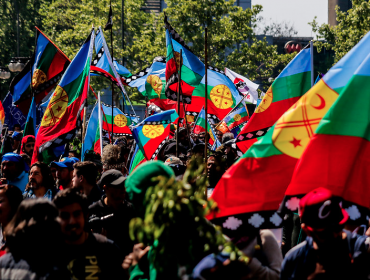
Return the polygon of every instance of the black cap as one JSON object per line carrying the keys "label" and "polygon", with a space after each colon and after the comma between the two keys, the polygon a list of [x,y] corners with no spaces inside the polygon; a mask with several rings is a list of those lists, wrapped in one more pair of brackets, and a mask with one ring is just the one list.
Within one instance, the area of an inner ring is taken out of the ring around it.
{"label": "black cap", "polygon": [[99,182],[98,181],[98,186],[102,189],[104,185],[108,186],[117,187],[121,185],[121,183],[123,187],[123,184],[126,179],[126,178],[120,171],[113,169],[112,169],[103,173]]}

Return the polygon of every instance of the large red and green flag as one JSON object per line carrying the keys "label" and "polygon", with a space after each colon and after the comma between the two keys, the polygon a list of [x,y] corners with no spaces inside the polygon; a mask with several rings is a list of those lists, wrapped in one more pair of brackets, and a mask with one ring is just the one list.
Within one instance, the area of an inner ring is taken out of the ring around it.
{"label": "large red and green flag", "polygon": [[178,116],[175,110],[169,110],[150,116],[144,120],[132,129],[132,133],[135,140],[137,144],[141,150],[147,160],[153,160],[158,154],[160,150],[164,144],[170,133],[170,129],[171,123],[175,121],[178,117]]}
{"label": "large red and green flag", "polygon": [[[32,58],[20,74],[17,75],[13,80],[10,86],[10,91],[13,96],[13,102],[22,112],[26,116],[34,95],[36,104],[40,103],[41,101],[57,83],[61,78],[70,61],[66,55],[44,34],[36,27],[36,43],[35,52]],[[31,89],[31,84],[32,86],[32,92]]]}
{"label": "large red and green flag", "polygon": [[65,72],[61,80],[57,86],[47,107],[41,122],[36,138],[35,147],[32,159],[32,163],[42,159],[41,153],[48,148],[52,148],[55,146],[59,146],[72,141],[77,129],[81,126],[81,114],[87,97],[89,85],[90,69],[95,33],[93,28],[88,37],[75,57]]}
{"label": "large red and green flag", "polygon": [[[317,187],[323,187],[330,190],[334,195],[342,199],[342,206],[347,212],[351,220],[357,224],[367,223],[370,215],[370,191],[369,187],[370,179],[370,136],[369,132],[370,120],[369,116],[370,108],[370,96],[368,91],[370,86],[370,52],[368,47],[370,42],[369,32],[352,51],[353,60],[348,62],[360,65],[354,73],[343,64],[342,72],[346,72],[351,78],[349,82],[345,84],[340,76],[336,77],[336,86],[340,88],[339,96],[322,119],[298,161],[291,181],[285,193],[285,197],[282,206],[287,210],[296,211],[300,198]],[[324,80],[324,82],[331,78],[330,70],[318,83]],[[368,53],[366,57],[362,54]],[[329,87],[333,86],[327,83]]]}
{"label": "large red and green flag", "polygon": [[113,108],[113,117],[112,114],[112,106],[104,103],[101,103],[102,108],[104,116],[102,120],[102,128],[104,132],[112,133],[112,123],[113,125],[113,134],[117,136],[132,135],[130,127],[135,126],[139,121],[139,117],[135,115],[131,114],[127,114],[123,113],[120,109],[115,106]]}
{"label": "large red and green flag", "polygon": [[[331,116],[332,109],[338,97],[344,93],[343,88],[352,90],[357,86],[361,87],[366,86],[352,77],[358,68],[370,53],[368,46],[370,42],[370,33],[365,38],[340,60],[336,65],[332,67],[326,75],[304,95],[284,114],[264,136],[259,138],[237,162],[227,170],[217,185],[211,197],[218,204],[218,210],[208,214],[207,218],[220,225],[231,235],[237,230],[245,230],[249,227],[256,228],[270,228],[281,227],[282,216],[277,213],[285,192],[291,181],[294,169],[301,170],[307,176],[303,179],[313,183],[322,180],[329,184],[337,185],[335,176],[343,173],[342,165],[347,165],[346,158],[335,158],[338,162],[335,171],[329,164],[324,171],[317,169],[315,165],[322,166],[322,161],[328,163],[328,150],[338,154],[341,150],[333,150],[338,147],[331,141],[325,144],[325,153],[322,148],[312,153],[316,155],[323,154],[311,159],[310,166],[305,164],[306,170],[300,169],[299,158],[304,154],[310,155],[305,149],[316,130],[327,122],[326,118]],[[299,200],[295,197],[287,197],[283,204],[283,206],[295,211]],[[301,181],[301,186],[294,189],[305,190],[305,181]],[[341,106],[342,121],[346,122],[346,117]],[[341,130],[341,123],[336,122],[337,129]],[[310,187],[315,188],[320,185],[311,183]],[[356,121],[363,118],[357,114]],[[346,103],[353,105],[353,99],[350,103]],[[321,176],[323,179],[315,179]],[[330,177],[332,181],[326,181]],[[369,69],[370,63],[366,64]],[[315,169],[317,173],[311,172]]]}
{"label": "large red and green flag", "polygon": [[[167,22],[167,18],[165,15],[166,41],[167,52],[166,61],[166,69],[165,76],[166,78],[165,93],[168,99],[177,101],[177,96],[179,77],[179,73],[181,70],[181,90],[180,101],[186,103],[191,103],[191,96],[194,90],[200,83],[205,73],[205,66],[200,60],[190,49],[185,43],[184,41],[171,25]],[[180,54],[182,50],[182,65],[180,70]]]}
{"label": "large red and green flag", "polygon": [[165,79],[166,63],[166,57],[156,57],[153,62],[150,66],[143,69],[137,73],[126,79],[127,84],[131,87],[134,87],[138,89],[145,98],[146,96],[149,100],[154,99],[166,99],[165,91],[166,77]]}
{"label": "large red and green flag", "polygon": [[[204,108],[202,108],[202,109],[198,115],[193,128],[193,133],[198,134],[206,131],[205,124],[206,117]],[[217,139],[215,131],[208,118],[207,119],[207,128],[209,135],[208,143],[212,148],[213,150],[220,146],[221,144]]]}
{"label": "large red and green flag", "polygon": [[36,130],[36,107],[35,98],[33,97],[32,99],[31,106],[30,106],[27,118],[23,132],[23,137],[29,135],[35,136]]}
{"label": "large red and green flag", "polygon": [[294,58],[282,71],[269,88],[260,104],[257,108],[247,124],[236,139],[236,143],[239,149],[244,153],[246,152],[251,145],[257,141],[257,138],[263,136],[278,119],[304,94],[311,88],[311,53],[310,48],[307,48],[298,53]]}

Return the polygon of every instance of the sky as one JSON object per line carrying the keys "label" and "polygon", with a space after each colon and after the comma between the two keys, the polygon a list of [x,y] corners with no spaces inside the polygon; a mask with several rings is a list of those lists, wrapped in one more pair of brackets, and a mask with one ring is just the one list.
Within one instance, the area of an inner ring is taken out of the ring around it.
{"label": "sky", "polygon": [[317,16],[317,20],[320,25],[328,22],[328,1],[324,0],[252,0],[252,5],[256,5],[258,4],[263,6],[263,11],[260,15],[264,17],[266,20],[270,21],[271,18],[273,22],[281,22],[286,21],[292,23],[298,32],[297,36],[308,37],[313,37],[314,35],[312,32],[311,27],[307,23],[312,21],[316,15]]}

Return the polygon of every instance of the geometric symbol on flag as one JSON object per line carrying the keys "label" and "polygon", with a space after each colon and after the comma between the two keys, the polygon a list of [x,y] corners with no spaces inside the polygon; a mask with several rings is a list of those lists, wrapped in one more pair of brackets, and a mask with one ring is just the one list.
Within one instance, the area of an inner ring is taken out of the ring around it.
{"label": "geometric symbol on flag", "polygon": [[227,220],[223,223],[223,227],[226,228],[233,230],[236,230],[241,224],[242,226],[242,221],[232,216],[229,216]]}
{"label": "geometric symbol on flag", "polygon": [[45,73],[40,69],[36,69],[32,77],[32,88],[35,89],[40,85],[46,82],[47,81],[47,77]]}
{"label": "geometric symbol on flag", "polygon": [[156,75],[149,75],[147,79],[147,81],[152,87],[156,94],[160,97],[160,94],[162,90],[163,84],[162,80]]}
{"label": "geometric symbol on flag", "polygon": [[259,228],[261,225],[265,220],[262,216],[257,213],[254,213],[248,221],[248,222],[256,228]]}
{"label": "geometric symbol on flag", "polygon": [[114,124],[119,127],[123,127],[127,125],[127,120],[126,116],[122,114],[119,114],[114,117]]}
{"label": "geometric symbol on flag", "polygon": [[270,87],[263,98],[260,104],[255,111],[255,113],[260,113],[265,111],[271,104],[273,100],[273,95],[272,88],[270,85]]}
{"label": "geometric symbol on flag", "polygon": [[68,104],[68,96],[67,94],[62,87],[58,85],[54,93],[44,114],[44,116],[41,123],[41,126],[50,126],[54,125],[62,118],[66,111]]}
{"label": "geometric symbol on flag", "polygon": [[299,159],[305,149],[323,117],[337,98],[338,94],[326,85],[324,81],[321,80],[313,87],[282,115],[275,125],[272,137],[274,145],[279,151],[294,158]]}
{"label": "geometric symbol on flag", "polygon": [[210,136],[210,140],[214,141],[212,143],[215,141],[215,137],[214,136],[211,127],[208,131],[208,132]]}
{"label": "geometric symbol on flag", "polygon": [[246,135],[246,137],[251,138],[253,137],[253,134],[249,133]]}
{"label": "geometric symbol on flag", "polygon": [[233,100],[231,92],[229,88],[225,85],[220,84],[214,87],[213,88],[210,93],[210,98],[213,103],[217,108],[222,109],[227,109],[233,106]]}
{"label": "geometric symbol on flag", "polygon": [[281,224],[282,220],[282,218],[275,212],[271,218],[270,216],[270,222],[274,224],[275,226],[279,226]]}
{"label": "geometric symbol on flag", "polygon": [[285,205],[287,209],[288,208],[291,211],[296,211],[298,209],[299,205],[299,203],[300,199],[296,197],[293,197],[288,200],[287,200]]}
{"label": "geometric symbol on flag", "polygon": [[163,125],[144,125],[142,129],[143,134],[148,138],[152,139],[157,137],[163,134],[165,129]]}
{"label": "geometric symbol on flag", "polygon": [[240,121],[241,119],[241,118],[240,114],[236,114],[234,117],[235,122],[236,121]]}
{"label": "geometric symbol on flag", "polygon": [[244,138],[241,134],[238,138],[238,140],[242,141]]}
{"label": "geometric symbol on flag", "polygon": [[177,69],[177,71],[180,71],[180,53],[175,51],[174,52],[174,56]]}
{"label": "geometric symbol on flag", "polygon": [[345,209],[349,216],[351,220],[356,220],[361,217],[361,215],[357,207],[358,206],[353,205],[349,207],[350,208]]}
{"label": "geometric symbol on flag", "polygon": [[264,134],[264,131],[259,131],[255,134],[259,136],[260,136]]}
{"label": "geometric symbol on flag", "polygon": [[195,121],[195,117],[191,115],[186,115],[186,119],[188,123],[191,123]]}

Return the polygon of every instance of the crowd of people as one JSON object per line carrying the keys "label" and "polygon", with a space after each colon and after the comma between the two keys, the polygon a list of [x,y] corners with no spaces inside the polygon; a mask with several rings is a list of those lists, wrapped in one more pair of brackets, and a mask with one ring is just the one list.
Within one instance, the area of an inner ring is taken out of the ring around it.
{"label": "crowd of people", "polygon": [[[222,235],[219,228],[206,221],[203,214],[196,214],[204,208],[195,191],[186,192],[200,182],[199,175],[188,184],[176,185],[187,178],[186,172],[198,158],[203,160],[205,156],[205,132],[199,134],[189,133],[186,128],[181,128],[162,148],[156,160],[143,163],[130,170],[135,144],[132,137],[124,136],[115,139],[114,144],[106,144],[101,155],[92,152],[85,155],[84,161],[80,161],[80,156],[76,150],[70,150],[69,155],[48,164],[40,161],[30,164],[36,138],[32,136],[23,137],[19,127],[15,127],[7,139],[3,141],[1,165],[0,205],[0,279],[211,279],[368,279],[370,273],[367,269],[370,239],[365,233],[347,226],[348,215],[339,202],[327,189],[319,188],[309,193],[299,202],[300,213],[290,213],[285,216],[282,243],[278,242],[272,231],[267,229],[257,229],[231,236]],[[217,131],[217,137],[222,145],[207,155],[207,163],[202,172],[207,174],[206,186],[208,196],[223,174],[240,156],[234,142],[234,134]],[[171,219],[176,219],[167,209],[176,208],[185,216],[179,221],[169,222],[153,214],[158,208]],[[179,199],[179,206],[172,200],[165,200],[162,189],[168,193],[174,193]],[[143,231],[135,231],[135,226],[148,224]],[[190,201],[196,201],[197,210],[183,205],[191,205]],[[154,241],[149,238],[144,242],[146,234],[154,236]],[[160,238],[166,230],[168,238]],[[166,256],[160,258],[161,252]]]}

